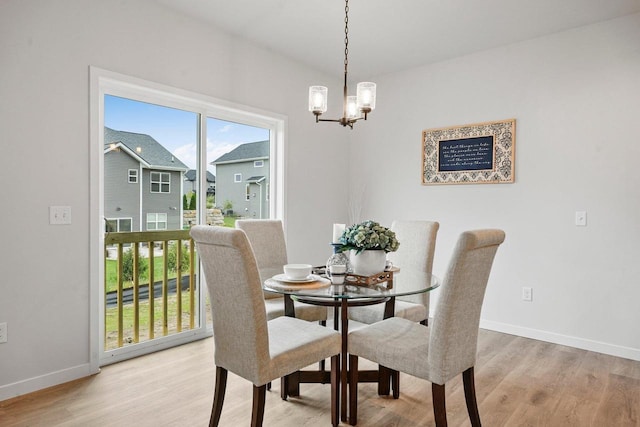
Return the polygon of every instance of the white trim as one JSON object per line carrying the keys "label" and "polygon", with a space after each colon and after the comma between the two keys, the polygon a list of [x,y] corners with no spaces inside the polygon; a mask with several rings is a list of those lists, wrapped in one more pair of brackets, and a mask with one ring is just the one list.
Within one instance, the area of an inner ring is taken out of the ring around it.
{"label": "white trim", "polygon": [[34,377],[17,382],[0,386],[0,401],[2,401],[30,393],[46,388],[61,384],[98,373],[101,370],[92,368],[92,363],[86,363],[58,371],[48,373],[40,376]]}
{"label": "white trim", "polygon": [[[268,157],[255,157],[251,158],[244,158],[240,159],[223,161],[213,163],[216,165],[234,164],[241,163],[246,163],[251,161],[260,160],[270,160],[270,158]],[[260,126],[256,126],[254,127],[258,127]]]}
{"label": "white trim", "polygon": [[[104,131],[99,131],[104,128],[104,89],[100,84],[104,76],[100,69],[89,67],[90,80],[89,101],[89,140],[90,144],[89,151],[89,196],[90,208],[89,222],[90,226],[89,235],[90,240],[89,255],[89,369],[87,375],[99,372],[100,360],[104,345],[100,328],[101,324],[100,319],[104,317],[104,292],[100,291],[102,281],[104,277],[104,262],[100,262],[104,257],[104,221],[103,190],[100,184],[104,171]],[[43,386],[50,386],[56,383],[53,382]]]}
{"label": "white trim", "polygon": [[633,360],[640,361],[640,349],[631,348],[587,339],[564,335],[546,331],[481,319],[480,324],[481,328],[499,332],[567,346]]}
{"label": "white trim", "polygon": [[[138,173],[139,175],[139,169],[128,169],[128,183],[131,184],[138,184],[139,178]],[[131,178],[135,178],[134,179],[132,182]],[[130,172],[134,172],[134,174],[133,174]]]}
{"label": "white trim", "polygon": [[207,330],[206,325],[201,328],[186,331],[166,336],[162,341],[149,341],[134,345],[131,345],[108,351],[106,351],[101,359],[102,366],[119,362],[132,358],[173,347],[177,345],[184,344],[212,336],[212,330]]}
{"label": "white trim", "polygon": [[234,173],[234,183],[241,183],[242,181],[242,173]]}

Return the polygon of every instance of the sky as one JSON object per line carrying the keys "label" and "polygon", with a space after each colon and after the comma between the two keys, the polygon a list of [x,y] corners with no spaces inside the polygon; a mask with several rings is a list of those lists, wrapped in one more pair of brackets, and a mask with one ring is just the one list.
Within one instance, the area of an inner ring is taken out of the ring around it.
{"label": "sky", "polygon": [[[192,169],[196,169],[197,130],[198,114],[190,112],[109,95],[105,95],[104,106],[104,125],[115,130],[146,134],[152,137],[170,151],[173,155]],[[207,164],[243,143],[261,141],[269,139],[269,130],[211,118],[207,118]],[[208,164],[208,170],[215,174],[215,167]]]}

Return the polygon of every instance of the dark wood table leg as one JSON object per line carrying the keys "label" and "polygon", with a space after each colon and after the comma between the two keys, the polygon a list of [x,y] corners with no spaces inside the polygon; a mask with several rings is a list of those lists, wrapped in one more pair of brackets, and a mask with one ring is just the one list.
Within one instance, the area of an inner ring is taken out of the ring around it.
{"label": "dark wood table leg", "polygon": [[295,317],[295,309],[293,301],[290,294],[284,294],[284,308],[285,316],[290,317]]}
{"label": "dark wood table leg", "polygon": [[348,360],[347,346],[348,342],[348,300],[344,297],[341,301],[342,350],[341,355],[341,389],[340,387],[341,395],[341,403],[340,407],[341,413],[341,421],[347,421],[347,404]]}
{"label": "dark wood table leg", "polygon": [[[383,366],[379,366],[379,372],[378,395],[390,395],[391,386],[391,382],[394,375],[393,371]],[[384,314],[383,318],[386,319],[394,316],[395,312],[395,297],[391,297],[385,304]]]}
{"label": "dark wood table leg", "polygon": [[[281,378],[281,398],[286,401],[288,396],[299,396],[299,381],[295,381],[294,374],[292,374]],[[295,309],[293,300],[289,294],[284,294],[284,306],[285,316],[290,317],[295,317]]]}

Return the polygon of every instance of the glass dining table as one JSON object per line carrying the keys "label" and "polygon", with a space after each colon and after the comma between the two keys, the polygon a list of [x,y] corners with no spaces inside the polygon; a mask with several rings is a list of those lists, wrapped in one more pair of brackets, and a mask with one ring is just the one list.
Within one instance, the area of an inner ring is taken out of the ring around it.
{"label": "glass dining table", "polygon": [[[291,282],[279,275],[264,281],[263,290],[284,295],[285,316],[295,317],[294,301],[333,308],[333,325],[335,330],[340,330],[342,335],[342,344],[340,374],[339,404],[342,422],[347,420],[348,344],[349,321],[348,311],[350,307],[364,306],[385,303],[384,318],[393,317],[396,297],[418,294],[428,292],[438,287],[440,283],[436,276],[422,272],[396,268],[366,278],[348,274],[341,284],[332,283],[331,279],[327,278],[322,268],[316,268],[309,279],[303,282]],[[299,383],[330,383],[330,372],[322,371],[305,371],[293,373],[283,383],[282,398],[299,395]],[[378,382],[378,394],[389,394],[390,372],[385,369],[371,371],[359,371],[359,382]]]}

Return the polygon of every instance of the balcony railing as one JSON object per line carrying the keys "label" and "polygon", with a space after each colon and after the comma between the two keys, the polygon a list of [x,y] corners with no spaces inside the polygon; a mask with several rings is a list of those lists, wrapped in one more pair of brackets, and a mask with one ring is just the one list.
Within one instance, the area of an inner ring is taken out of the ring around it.
{"label": "balcony railing", "polygon": [[154,339],[160,334],[165,336],[188,329],[195,329],[197,320],[197,295],[195,277],[195,245],[189,234],[189,230],[170,230],[147,232],[119,232],[105,233],[105,350],[123,347],[124,345]]}

